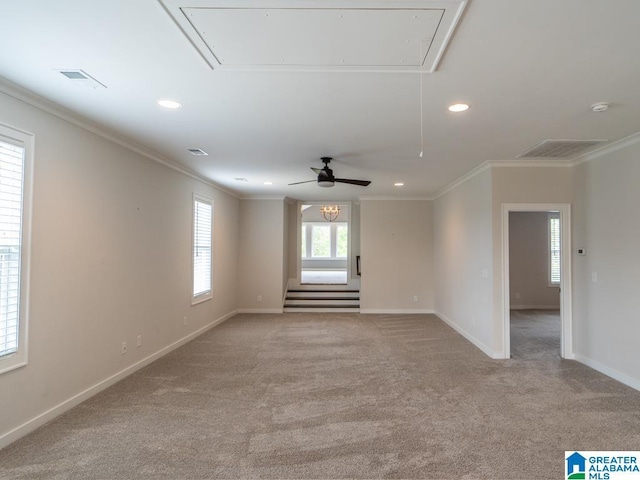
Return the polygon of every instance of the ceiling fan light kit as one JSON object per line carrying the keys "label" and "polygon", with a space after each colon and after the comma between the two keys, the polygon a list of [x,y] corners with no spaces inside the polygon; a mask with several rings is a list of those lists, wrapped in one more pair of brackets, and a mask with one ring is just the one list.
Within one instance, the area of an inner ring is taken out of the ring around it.
{"label": "ceiling fan light kit", "polygon": [[311,167],[312,170],[318,175],[317,180],[313,180],[291,183],[288,185],[296,185],[306,183],[317,182],[318,186],[326,188],[333,187],[337,183],[343,183],[367,187],[372,181],[363,180],[336,178],[333,174],[333,170],[329,168],[329,164],[332,159],[331,157],[322,157],[321,160],[325,165],[322,169]]}

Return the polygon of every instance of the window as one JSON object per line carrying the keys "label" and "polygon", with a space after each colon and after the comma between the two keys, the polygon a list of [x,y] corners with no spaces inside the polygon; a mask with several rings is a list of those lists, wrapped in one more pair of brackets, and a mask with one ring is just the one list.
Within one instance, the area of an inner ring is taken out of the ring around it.
{"label": "window", "polygon": [[0,374],[27,364],[28,267],[29,245],[30,207],[32,150],[33,136],[0,125]]}
{"label": "window", "polygon": [[549,214],[549,286],[556,286],[560,285],[561,278],[560,247],[560,221],[559,214],[554,212]]}
{"label": "window", "polygon": [[312,225],[311,257],[316,258],[327,258],[331,256],[331,244],[330,225]]}
{"label": "window", "polygon": [[213,216],[213,207],[211,199],[195,194],[194,193],[193,212],[193,292],[192,303],[197,303],[212,298],[212,238]]}
{"label": "window", "polygon": [[301,257],[315,259],[346,259],[348,256],[348,224],[345,222],[303,222],[301,233]]}

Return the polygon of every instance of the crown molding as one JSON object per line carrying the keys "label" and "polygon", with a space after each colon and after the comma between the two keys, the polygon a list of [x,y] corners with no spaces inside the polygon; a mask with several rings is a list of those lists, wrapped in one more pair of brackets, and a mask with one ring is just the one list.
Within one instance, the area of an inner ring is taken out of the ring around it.
{"label": "crown molding", "polygon": [[583,154],[572,160],[530,160],[526,161],[510,160],[501,160],[487,161],[462,176],[437,193],[433,198],[436,199],[469,180],[489,168],[513,167],[536,168],[548,167],[559,168],[570,168],[598,158],[634,144],[640,141],[640,132],[636,132],[628,136],[605,145]]}
{"label": "crown molding", "polygon": [[430,201],[434,199],[430,197],[406,197],[384,196],[362,196],[358,197],[358,201]]}
{"label": "crown molding", "polygon": [[570,161],[564,160],[548,160],[527,160],[523,161],[517,160],[495,160],[487,161],[476,167],[447,186],[435,194],[433,198],[434,200],[454,189],[488,169],[497,168],[570,168],[575,164]]}
{"label": "crown molding", "polygon": [[434,200],[442,196],[473,178],[491,167],[491,163],[487,161],[476,167],[471,170],[459,178],[436,193],[433,198]]}
{"label": "crown molding", "polygon": [[492,167],[500,168],[503,167],[511,168],[515,167],[520,168],[567,168],[572,166],[572,162],[569,160],[555,159],[557,160],[544,160],[528,160],[524,161],[514,160],[497,160],[486,162]]}
{"label": "crown molding", "polygon": [[41,96],[3,77],[0,77],[0,92],[17,100],[99,136],[131,151],[191,178],[199,181],[219,191],[227,194],[235,198],[240,198],[237,193],[222,186],[178,164],[173,160],[125,136],[64,107]]}
{"label": "crown molding", "polygon": [[239,196],[240,200],[257,200],[278,201],[287,201],[288,196],[282,195],[245,195],[240,197]]}
{"label": "crown molding", "polygon": [[618,150],[632,145],[640,141],[640,132],[636,132],[628,136],[588,152],[580,156],[571,163],[571,166],[576,166],[614,152]]}

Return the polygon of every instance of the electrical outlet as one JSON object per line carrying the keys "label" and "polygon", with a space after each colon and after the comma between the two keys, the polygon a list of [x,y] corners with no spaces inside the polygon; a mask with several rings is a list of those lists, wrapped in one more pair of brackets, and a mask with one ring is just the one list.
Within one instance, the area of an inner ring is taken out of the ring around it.
{"label": "electrical outlet", "polygon": [[413,302],[418,302],[418,298],[420,298],[416,295],[414,295],[413,298]]}
{"label": "electrical outlet", "polygon": [[520,299],[520,294],[518,291],[516,294],[515,292],[515,297],[516,299]]}
{"label": "electrical outlet", "polygon": [[597,272],[593,271],[595,272],[591,272],[591,279],[593,283],[597,283],[598,281],[598,277]]}
{"label": "electrical outlet", "polygon": [[183,319],[183,325],[186,326],[187,326],[187,319],[186,315]]}
{"label": "electrical outlet", "polygon": [[258,295],[257,297],[257,301],[260,302],[262,302],[263,297],[261,296],[263,295]]}
{"label": "electrical outlet", "polygon": [[121,354],[126,354],[127,352],[127,342],[125,341],[126,342],[122,342],[121,347]]}
{"label": "electrical outlet", "polygon": [[137,341],[136,345],[138,348],[142,346],[142,335],[138,335],[137,337]]}

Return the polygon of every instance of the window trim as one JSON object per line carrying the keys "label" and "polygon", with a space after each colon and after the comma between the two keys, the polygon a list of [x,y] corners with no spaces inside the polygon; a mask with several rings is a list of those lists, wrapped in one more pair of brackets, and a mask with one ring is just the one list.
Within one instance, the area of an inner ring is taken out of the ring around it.
{"label": "window trim", "polygon": [[5,373],[26,366],[28,362],[28,351],[29,313],[31,246],[32,212],[34,152],[35,139],[32,133],[25,132],[0,123],[0,141],[24,148],[23,178],[22,193],[20,282],[20,291],[18,325],[18,347],[17,352],[0,357],[0,374]]}
{"label": "window trim", "polygon": [[[211,299],[213,298],[213,243],[214,221],[214,203],[212,198],[194,192],[192,202],[192,211],[191,215],[192,219],[191,226],[192,237],[191,242],[191,305],[195,305]],[[211,251],[210,282],[210,289],[201,293],[195,294],[194,290],[195,276],[195,234],[196,220],[195,216],[196,202],[207,204],[211,206],[211,240],[210,247]]]}

